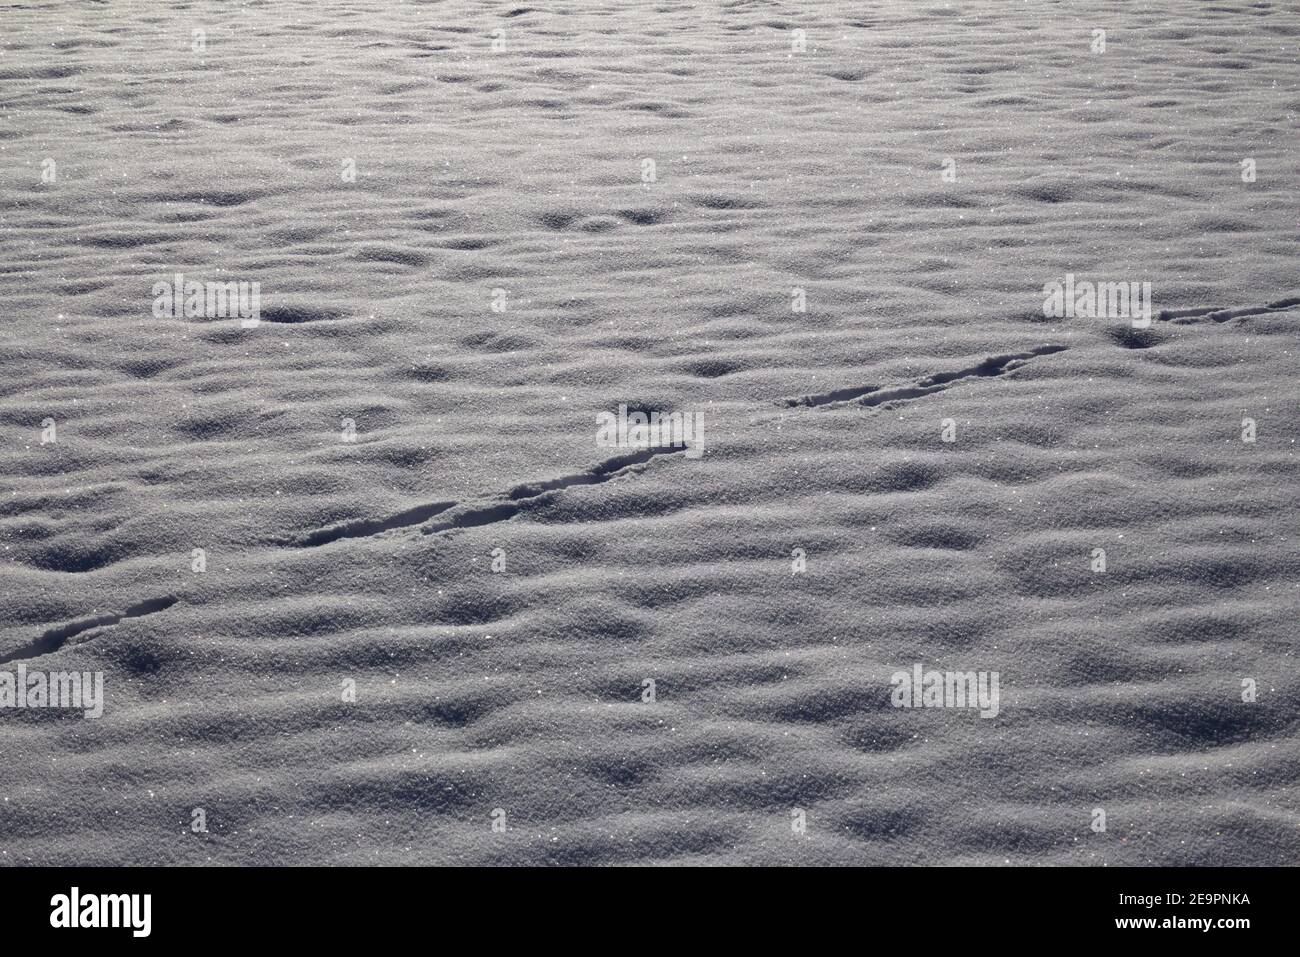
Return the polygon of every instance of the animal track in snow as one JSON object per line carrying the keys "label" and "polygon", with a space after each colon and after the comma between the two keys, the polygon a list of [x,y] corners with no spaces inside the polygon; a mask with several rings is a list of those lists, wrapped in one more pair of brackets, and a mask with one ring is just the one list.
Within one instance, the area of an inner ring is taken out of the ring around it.
{"label": "animal track in snow", "polygon": [[167,609],[180,600],[175,596],[166,596],[161,598],[144,600],[128,607],[120,613],[112,613],[79,620],[47,630],[32,643],[0,657],[0,665],[15,660],[34,658],[60,650],[72,637],[96,628],[113,626],[126,619],[146,616]]}
{"label": "animal track in snow", "polygon": [[1180,309],[1162,310],[1157,317],[1161,320],[1180,324],[1205,321],[1224,322],[1243,317],[1285,311],[1300,306],[1300,297],[1289,297],[1264,305],[1229,309],[1217,306]]}
{"label": "animal track in snow", "polygon": [[880,386],[869,386],[842,389],[819,394],[812,394],[783,400],[781,404],[790,407],[816,407],[850,402],[870,407],[893,401],[908,400],[945,390],[956,382],[966,378],[989,377],[1001,375],[1038,356],[1057,353],[1065,350],[1067,346],[1042,346],[1024,353],[990,357],[975,365],[952,372],[935,374],[924,378],[911,385],[886,389]]}
{"label": "animal track in snow", "polygon": [[[282,543],[295,547],[316,547],[346,538],[371,536],[398,528],[419,525],[436,516],[444,516],[421,529],[422,534],[431,535],[508,521],[545,496],[574,487],[600,484],[638,471],[657,456],[686,453],[687,447],[682,445],[649,448],[614,457],[581,472],[558,478],[517,485],[503,496],[481,498],[464,503],[444,502],[412,508],[386,519],[354,521],[306,533]],[[867,406],[914,399],[944,390],[965,379],[997,376],[1012,371],[1030,359],[1064,351],[1066,346],[1048,344],[1025,352],[988,357],[974,365],[950,372],[932,374],[909,385],[887,388],[873,386],[849,388],[784,400],[780,404],[790,407],[810,407],[849,402]]]}
{"label": "animal track in snow", "polygon": [[410,508],[384,519],[356,520],[337,524],[300,535],[295,538],[282,540],[278,544],[289,547],[316,547],[334,542],[343,538],[368,537],[399,528],[421,524],[434,516],[455,506],[455,501],[444,501]]}
{"label": "animal track in snow", "polygon": [[576,486],[600,484],[620,476],[637,471],[654,457],[667,454],[686,453],[687,447],[683,445],[650,448],[610,459],[583,472],[557,479],[517,486],[508,493],[505,501],[491,501],[467,508],[451,518],[431,525],[422,530],[424,534],[435,534],[459,528],[477,527],[510,519],[532,503],[551,493]]}

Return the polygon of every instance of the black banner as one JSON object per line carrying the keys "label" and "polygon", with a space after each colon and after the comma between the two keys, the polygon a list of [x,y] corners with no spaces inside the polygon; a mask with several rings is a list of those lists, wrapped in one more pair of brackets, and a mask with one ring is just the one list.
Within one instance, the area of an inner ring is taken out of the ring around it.
{"label": "black banner", "polygon": [[951,944],[977,932],[980,938],[1012,940],[1021,932],[1056,932],[1069,940],[1130,939],[1141,944],[1202,940],[1228,947],[1288,928],[1282,911],[1293,872],[1282,869],[1024,869],[933,868],[929,869],[603,869],[392,869],[388,868],[0,869],[8,916],[7,941],[78,935],[78,945],[111,938],[125,944],[258,941],[273,927],[308,945],[371,941],[378,928],[387,934],[420,932],[433,923],[466,931],[478,926],[495,935],[505,926],[563,926],[567,933],[608,927],[613,932],[722,920],[761,932],[770,921],[793,930],[810,921],[822,932],[838,927],[876,942],[915,942],[919,931]]}

